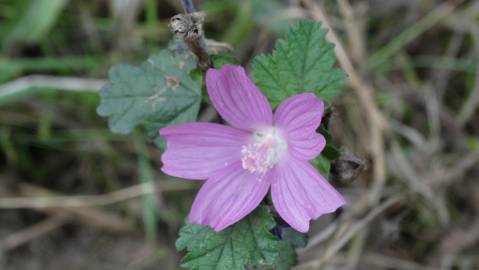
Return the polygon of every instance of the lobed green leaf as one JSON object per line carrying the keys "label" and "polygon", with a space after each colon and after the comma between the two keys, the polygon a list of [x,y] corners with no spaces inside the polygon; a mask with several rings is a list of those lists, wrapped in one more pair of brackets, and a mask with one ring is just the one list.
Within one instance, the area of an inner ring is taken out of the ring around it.
{"label": "lobed green leaf", "polygon": [[[243,270],[247,266],[260,266],[266,269],[289,269],[296,261],[296,256],[293,242],[280,239],[270,232],[277,225],[267,207],[260,207],[241,221],[227,229],[218,233],[214,232],[210,227],[194,224],[189,224],[183,227],[180,231],[180,236],[176,243],[177,250],[187,250],[186,256],[182,259],[181,266],[185,268],[200,270],[208,270],[212,269],[221,270]],[[275,268],[279,265],[283,266],[280,268]]]}
{"label": "lobed green leaf", "polygon": [[141,127],[151,139],[157,138],[158,128],[169,125],[194,121],[197,117],[201,100],[201,88],[199,83],[191,78],[190,74],[196,67],[196,62],[193,57],[188,51],[179,49],[179,47],[161,50],[159,54],[151,57],[139,66],[135,66],[122,64],[113,66],[109,72],[110,83],[104,86],[100,92],[101,101],[97,111],[99,115],[107,117],[110,130],[115,133],[126,134],[131,132],[137,127]]}
{"label": "lobed green leaf", "polygon": [[291,228],[283,228],[282,230],[281,239],[278,251],[278,255],[273,267],[274,270],[288,270],[297,263],[297,256],[295,248],[304,247],[306,243],[305,235]]}
{"label": "lobed green leaf", "polygon": [[326,40],[326,30],[322,28],[320,24],[315,22],[303,20],[298,22],[296,26],[287,31],[284,39],[278,41],[271,55],[262,55],[255,58],[253,65],[253,73],[256,83],[269,99],[274,107],[290,96],[304,92],[312,92],[316,94],[325,101],[340,94],[343,81],[346,76],[345,73],[333,67],[335,63],[334,46]]}

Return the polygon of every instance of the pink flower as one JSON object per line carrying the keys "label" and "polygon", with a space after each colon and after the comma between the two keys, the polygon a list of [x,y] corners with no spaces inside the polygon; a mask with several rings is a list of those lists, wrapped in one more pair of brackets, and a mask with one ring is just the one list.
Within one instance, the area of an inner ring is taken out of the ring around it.
{"label": "pink flower", "polygon": [[167,146],[162,158],[164,173],[178,177],[192,179],[207,179],[195,199],[189,217],[189,223],[209,225],[216,231],[220,231],[240,220],[257,207],[271,188],[272,201],[276,210],[287,223],[298,231],[307,232],[309,228],[309,220],[317,218],[323,214],[333,212],[345,203],[345,199],[328,183],[308,161],[315,158],[325,147],[325,138],[315,131],[320,124],[324,109],[323,102],[313,94],[307,93],[292,96],[279,105],[274,114],[265,96],[246,75],[244,70],[241,66],[226,65],[219,70],[211,69],[207,71],[206,80],[209,97],[222,118],[232,126],[210,123],[198,123],[184,124],[160,129],[160,133],[166,140]]}

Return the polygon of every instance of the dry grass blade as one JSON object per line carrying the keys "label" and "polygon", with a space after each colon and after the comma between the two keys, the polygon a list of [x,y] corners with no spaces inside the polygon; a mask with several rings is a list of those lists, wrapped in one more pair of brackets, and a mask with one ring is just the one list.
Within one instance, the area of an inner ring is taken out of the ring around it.
{"label": "dry grass blade", "polygon": [[[143,183],[116,191],[105,194],[97,195],[86,195],[64,196],[53,195],[49,193],[49,195],[29,197],[22,197],[0,198],[0,209],[10,209],[29,208],[33,209],[52,208],[70,208],[97,207],[106,206],[131,200],[140,198],[146,195],[155,194],[158,190],[153,183]],[[183,190],[192,188],[192,185],[188,184],[171,186],[163,185],[161,191]],[[25,185],[24,190],[36,190],[38,189],[31,186]]]}
{"label": "dry grass blade", "polygon": [[62,226],[68,222],[69,218],[63,215],[53,215],[53,216],[45,220],[31,226],[27,228],[16,232],[10,235],[5,238],[0,240],[0,251],[8,251],[19,247],[29,242],[50,232]]}
{"label": "dry grass blade", "polygon": [[28,76],[22,77],[2,85],[0,85],[0,92],[1,96],[12,94],[25,89],[32,88],[50,88],[71,91],[97,91],[108,81],[104,80],[70,77],[64,77],[45,75],[30,75]]}
{"label": "dry grass blade", "polygon": [[386,177],[384,151],[384,143],[383,132],[387,125],[386,119],[376,105],[373,98],[373,90],[371,86],[364,81],[351,62],[342,44],[331,27],[328,18],[319,5],[313,0],[302,0],[310,12],[311,17],[318,21],[322,22],[325,27],[329,30],[327,37],[335,46],[335,53],[341,67],[349,76],[348,82],[355,91],[359,98],[365,114],[368,118],[369,126],[371,151],[374,163],[373,166],[374,181],[370,195],[371,202],[375,203],[381,195],[381,191],[385,183]]}
{"label": "dry grass blade", "polygon": [[332,244],[321,254],[324,254],[319,259],[299,265],[296,269],[298,270],[303,269],[318,269],[320,268],[334,257],[351,239],[354,236],[363,229],[378,216],[385,211],[390,207],[406,198],[406,194],[400,194],[390,198],[376,207],[371,210],[365,217],[355,222],[342,234],[338,238],[333,240]]}
{"label": "dry grass blade", "polygon": [[374,253],[368,253],[363,256],[362,261],[367,264],[378,267],[385,268],[393,268],[399,270],[433,270],[437,269],[433,267],[424,266],[411,261],[406,260]]}

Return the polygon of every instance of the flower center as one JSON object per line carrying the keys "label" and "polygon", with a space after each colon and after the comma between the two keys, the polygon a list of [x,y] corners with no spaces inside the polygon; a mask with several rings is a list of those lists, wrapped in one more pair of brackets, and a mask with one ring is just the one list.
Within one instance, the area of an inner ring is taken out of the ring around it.
{"label": "flower center", "polygon": [[288,147],[286,140],[284,138],[276,128],[272,127],[272,128],[265,129],[254,132],[252,138],[248,144],[242,146],[241,152],[242,156],[241,160],[243,168],[253,173],[261,173],[263,174],[267,172],[279,162],[286,152]]}

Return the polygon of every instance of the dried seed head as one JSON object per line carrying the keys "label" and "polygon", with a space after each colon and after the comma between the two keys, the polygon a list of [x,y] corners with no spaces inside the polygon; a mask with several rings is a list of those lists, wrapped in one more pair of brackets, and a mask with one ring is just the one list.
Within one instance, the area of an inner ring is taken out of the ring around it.
{"label": "dried seed head", "polygon": [[367,169],[368,165],[367,161],[354,155],[347,149],[343,148],[338,159],[334,160],[332,163],[332,180],[340,183],[346,185],[352,183],[363,171]]}
{"label": "dried seed head", "polygon": [[177,36],[183,39],[188,40],[200,39],[203,33],[202,30],[202,24],[204,20],[204,13],[200,12],[196,12],[189,14],[178,14],[171,18],[169,26],[172,32]]}

